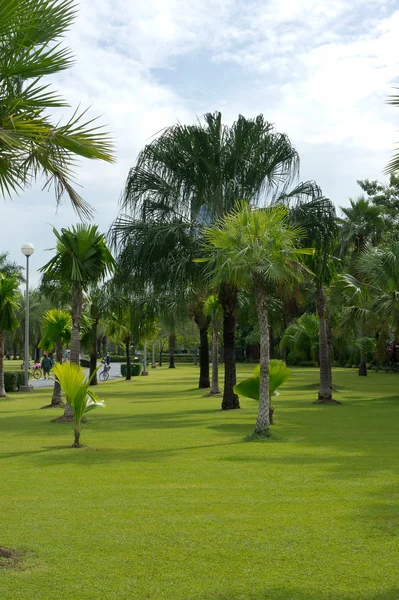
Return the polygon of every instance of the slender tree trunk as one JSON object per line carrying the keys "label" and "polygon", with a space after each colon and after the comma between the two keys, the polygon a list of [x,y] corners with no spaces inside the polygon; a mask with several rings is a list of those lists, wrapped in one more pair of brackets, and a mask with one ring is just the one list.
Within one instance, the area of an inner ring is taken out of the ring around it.
{"label": "slender tree trunk", "polygon": [[257,285],[256,292],[256,299],[259,325],[260,341],[260,378],[259,401],[258,415],[255,427],[255,434],[269,437],[270,415],[269,375],[270,349],[270,344],[268,320],[268,314],[266,300],[266,295],[262,285]]}
{"label": "slender tree trunk", "polygon": [[[80,338],[81,320],[83,301],[83,293],[82,288],[78,287],[73,290],[72,299],[72,324],[71,339],[70,358],[70,362],[79,365],[80,351]],[[64,414],[64,418],[73,419],[73,414],[72,408],[68,402],[68,398],[66,398],[66,402]]]}
{"label": "slender tree trunk", "polygon": [[131,372],[131,366],[130,345],[130,336],[128,336],[125,341],[126,342],[125,346],[126,358],[127,369],[126,376],[126,380],[130,381],[132,377]]}
{"label": "slender tree trunk", "polygon": [[319,346],[320,368],[320,384],[317,403],[336,403],[332,398],[332,388],[331,365],[328,344],[327,321],[326,317],[325,294],[322,286],[318,286],[316,299],[319,322]]}
{"label": "slender tree trunk", "polygon": [[213,395],[220,394],[219,381],[219,323],[216,319],[213,323],[213,331],[212,360],[212,384],[210,394]]}
{"label": "slender tree trunk", "polygon": [[40,361],[40,349],[37,344],[35,347],[35,354],[34,361],[37,363],[41,362]]}
{"label": "slender tree trunk", "polygon": [[163,346],[161,342],[160,341],[159,348],[159,367],[162,367],[162,356]]}
{"label": "slender tree trunk", "polygon": [[108,339],[106,335],[104,335],[101,341],[102,345],[102,354],[105,358],[107,351],[107,349]]}
{"label": "slender tree trunk", "polygon": [[237,293],[238,291],[236,286],[230,283],[226,283],[221,286],[219,298],[223,314],[223,341],[225,369],[223,398],[222,403],[222,410],[240,409],[240,406],[237,394],[235,394],[234,389],[236,382],[235,338],[236,315]]}
{"label": "slender tree trunk", "polygon": [[72,446],[72,447],[79,448],[81,447],[80,440],[80,432],[81,434],[80,425],[75,424],[74,427],[74,443]]}
{"label": "slender tree trunk", "polygon": [[[358,373],[359,376],[367,376],[367,360],[366,353],[363,347],[362,347],[360,351],[360,363]],[[361,320],[360,323],[360,335],[362,339],[364,336],[364,331],[363,320]]]}
{"label": "slender tree trunk", "polygon": [[209,323],[207,320],[206,326],[203,326],[200,330],[200,365],[199,388],[202,389],[209,388],[210,386],[209,354],[208,333]]}
{"label": "slender tree trunk", "polygon": [[98,385],[97,372],[97,333],[98,319],[95,319],[92,328],[92,334],[93,338],[92,345],[92,350],[90,356],[90,378],[95,373],[91,383],[92,386]]}
{"label": "slender tree trunk", "polygon": [[175,350],[176,336],[174,332],[170,334],[169,339],[169,354],[170,352],[169,361],[169,368],[175,368]]}
{"label": "slender tree trunk", "polygon": [[152,363],[151,368],[154,369],[156,368],[155,353],[155,342],[153,339],[152,344]]}
{"label": "slender tree trunk", "polygon": [[[62,392],[60,384],[57,378],[55,378],[51,404],[54,407],[62,405]],[[63,346],[59,339],[56,343],[56,358],[57,364],[62,364],[63,360]]]}
{"label": "slender tree trunk", "polygon": [[17,360],[17,346],[15,342],[13,344],[13,360]]}
{"label": "slender tree trunk", "polygon": [[0,331],[0,397],[5,397],[6,393],[5,391],[4,378],[4,332]]}

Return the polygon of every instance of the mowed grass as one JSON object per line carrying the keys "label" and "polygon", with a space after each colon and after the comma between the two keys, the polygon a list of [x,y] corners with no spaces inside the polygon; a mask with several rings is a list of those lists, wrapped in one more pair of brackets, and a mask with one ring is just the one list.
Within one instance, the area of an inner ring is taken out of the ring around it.
{"label": "mowed grass", "polygon": [[[255,401],[243,399],[241,411],[220,412],[220,399],[206,397],[197,387],[198,369],[181,365],[176,370],[158,369],[131,381],[108,382],[97,387],[108,408],[91,412],[82,433],[83,449],[71,449],[72,425],[49,423],[59,411],[38,409],[49,402],[50,389],[27,395],[14,395],[0,404],[1,521],[0,545],[26,551],[23,569],[0,569],[0,598],[7,600],[160,599],[181,600],[398,600],[399,596],[398,428],[399,416],[398,376],[372,373],[366,379],[349,370],[336,370],[334,376],[340,406],[314,406],[318,370],[296,370],[275,401],[276,417],[272,440],[249,442],[245,439],[253,430],[257,408]],[[239,367],[239,379],[251,373],[251,366]]]}

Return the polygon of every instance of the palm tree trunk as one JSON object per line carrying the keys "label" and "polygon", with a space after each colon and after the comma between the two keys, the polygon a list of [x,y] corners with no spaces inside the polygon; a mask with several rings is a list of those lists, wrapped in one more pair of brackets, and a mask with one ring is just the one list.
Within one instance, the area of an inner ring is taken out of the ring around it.
{"label": "palm tree trunk", "polygon": [[219,298],[223,314],[223,341],[225,370],[224,381],[224,388],[222,404],[222,410],[240,409],[240,406],[237,394],[235,394],[234,389],[236,382],[235,339],[236,315],[237,293],[237,288],[234,284],[226,283],[221,286]]}
{"label": "palm tree trunk", "polygon": [[256,291],[256,299],[259,325],[260,341],[260,378],[259,401],[258,415],[255,427],[255,433],[265,437],[269,437],[270,415],[269,378],[270,345],[267,304],[266,303],[266,295],[262,285],[258,285]]}
{"label": "palm tree trunk", "polygon": [[[80,353],[80,334],[83,299],[83,292],[80,285],[73,290],[72,299],[72,324],[71,339],[70,358],[70,362],[79,365]],[[64,414],[64,418],[73,419],[73,412],[71,407],[68,402],[68,398],[66,398],[66,402]]]}
{"label": "palm tree trunk", "polygon": [[130,381],[132,377],[131,370],[131,366],[130,345],[130,336],[128,336],[125,341],[126,362],[127,366],[126,376],[126,380]]}
{"label": "palm tree trunk", "polygon": [[163,345],[160,341],[159,348],[159,367],[162,367],[162,357]]}
{"label": "palm tree trunk", "polygon": [[210,394],[213,395],[220,394],[219,381],[219,323],[216,321],[214,321],[213,326],[213,336],[212,359],[212,384]]}
{"label": "palm tree trunk", "polygon": [[175,333],[171,333],[169,336],[169,351],[170,355],[169,360],[169,367],[170,369],[175,368],[175,362],[174,358],[175,354],[175,349],[176,337]]}
{"label": "palm tree trunk", "polygon": [[74,443],[72,446],[72,447],[79,448],[81,447],[80,440],[80,425],[75,424],[74,427]]}
{"label": "palm tree trunk", "polygon": [[[51,404],[53,407],[57,407],[63,404],[62,401],[62,393],[60,384],[57,378],[55,378]],[[62,364],[63,358],[63,345],[58,339],[56,345],[55,351],[56,349],[56,358],[57,364]]]}
{"label": "palm tree trunk", "polygon": [[0,333],[0,397],[5,397],[6,393],[5,391],[4,378],[4,334],[1,330]]}
{"label": "palm tree trunk", "polygon": [[13,360],[17,360],[17,346],[15,342],[13,344]]}
{"label": "palm tree trunk", "polygon": [[332,398],[332,383],[330,358],[328,346],[328,341],[326,315],[325,296],[323,286],[317,286],[316,299],[319,322],[319,346],[320,368],[320,384],[317,403],[337,403]]}
{"label": "palm tree trunk", "polygon": [[90,356],[90,367],[89,376],[93,378],[90,385],[98,385],[97,374],[97,333],[98,319],[95,319],[92,328],[92,334],[93,338],[92,343],[92,350]]}
{"label": "palm tree trunk", "polygon": [[209,356],[208,332],[209,324],[207,321],[205,326],[200,329],[200,357],[199,355],[200,363],[199,390],[200,389],[210,388]]}
{"label": "palm tree trunk", "polygon": [[[366,353],[363,347],[362,347],[360,351],[360,363],[358,373],[359,376],[367,376],[367,360]],[[364,331],[363,320],[361,320],[360,323],[360,335],[362,339],[364,336]]]}

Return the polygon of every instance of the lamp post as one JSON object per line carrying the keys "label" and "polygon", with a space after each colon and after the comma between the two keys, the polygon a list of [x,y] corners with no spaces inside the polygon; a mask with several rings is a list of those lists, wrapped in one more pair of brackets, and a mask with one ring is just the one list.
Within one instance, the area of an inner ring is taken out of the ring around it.
{"label": "lamp post", "polygon": [[25,387],[24,391],[29,391],[33,389],[29,384],[29,317],[29,257],[33,254],[35,249],[33,245],[29,243],[25,243],[21,249],[22,252],[26,258],[26,282],[25,305],[26,303],[25,312],[25,348],[24,359],[25,381]]}

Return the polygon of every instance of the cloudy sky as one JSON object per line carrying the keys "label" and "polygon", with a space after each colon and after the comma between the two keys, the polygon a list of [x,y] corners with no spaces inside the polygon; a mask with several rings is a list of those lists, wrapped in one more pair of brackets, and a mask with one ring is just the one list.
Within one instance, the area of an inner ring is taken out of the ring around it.
{"label": "cloudy sky", "polygon": [[[83,162],[77,175],[83,195],[96,209],[96,219],[104,233],[117,214],[118,201],[125,178],[139,151],[154,133],[177,120],[189,123],[206,112],[221,110],[225,123],[231,123],[239,113],[249,117],[262,113],[293,140],[301,156],[301,180],[315,179],[330,198],[339,206],[361,193],[355,180],[367,178],[383,180],[382,172],[399,138],[399,111],[386,104],[386,99],[399,80],[399,6],[396,0],[228,0],[81,0],[79,16],[66,41],[76,54],[76,65],[53,81],[73,106],[90,107],[92,116],[100,115],[116,139],[117,165]],[[1,232],[0,251],[8,250],[12,258],[21,262],[20,246],[28,240],[38,249],[32,258],[33,283],[39,279],[35,271],[52,255],[44,250],[53,246],[52,226],[59,228],[77,221],[67,201],[56,211],[53,193],[42,192],[39,183],[33,189],[0,206]]]}

